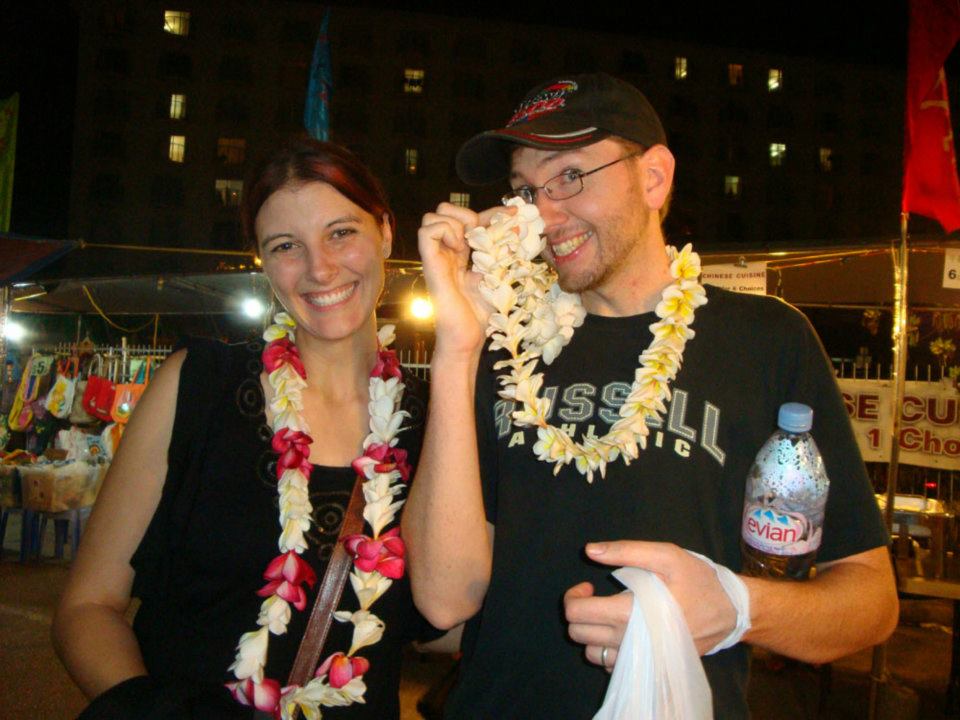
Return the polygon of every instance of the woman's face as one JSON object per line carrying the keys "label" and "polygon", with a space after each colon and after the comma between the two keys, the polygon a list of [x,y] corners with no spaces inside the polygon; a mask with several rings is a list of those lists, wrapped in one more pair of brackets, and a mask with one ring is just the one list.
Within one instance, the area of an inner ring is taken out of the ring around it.
{"label": "woman's face", "polygon": [[319,339],[338,340],[348,337],[369,323],[375,323],[374,311],[384,283],[384,260],[390,253],[392,238],[389,226],[385,219],[379,221],[349,200],[333,187],[323,182],[286,186],[271,194],[261,207],[255,219],[256,237],[264,271],[278,299],[300,328]]}

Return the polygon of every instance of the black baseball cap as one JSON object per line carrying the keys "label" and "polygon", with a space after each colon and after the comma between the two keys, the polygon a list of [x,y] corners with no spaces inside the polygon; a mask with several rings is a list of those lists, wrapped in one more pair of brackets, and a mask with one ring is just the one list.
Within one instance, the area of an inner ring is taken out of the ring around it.
{"label": "black baseball cap", "polygon": [[598,142],[610,136],[618,136],[646,147],[666,143],[666,135],[658,116],[646,97],[633,85],[603,73],[559,76],[539,85],[527,94],[504,128],[481,133],[467,141],[460,149],[456,158],[456,172],[464,182],[473,185],[487,184],[505,178],[509,173],[512,148],[518,144],[541,149],[574,149]]}

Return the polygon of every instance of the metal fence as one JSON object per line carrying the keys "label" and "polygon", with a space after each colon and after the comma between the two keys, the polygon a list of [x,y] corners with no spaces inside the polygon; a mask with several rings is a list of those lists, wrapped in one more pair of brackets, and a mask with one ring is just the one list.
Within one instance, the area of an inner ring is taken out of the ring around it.
{"label": "metal fence", "polygon": [[397,350],[398,357],[402,365],[418,377],[429,382],[430,374],[430,360],[426,352],[421,348],[401,348]]}
{"label": "metal fence", "polygon": [[[874,362],[867,360],[831,357],[837,377],[853,379],[863,379],[886,380],[891,379],[892,365],[884,363]],[[911,381],[917,381],[936,382],[946,375],[944,366],[929,364],[915,364],[907,367],[906,380]]]}
{"label": "metal fence", "polygon": [[[960,511],[960,472],[955,471],[901,464],[898,469],[897,494],[913,494],[942,501],[946,509],[952,512]],[[891,376],[891,366],[878,363],[858,363],[850,360],[834,358],[833,363],[838,378],[855,379],[889,380]],[[885,493],[887,489],[888,475],[888,463],[867,462],[866,466],[876,493]],[[938,381],[941,376],[940,367],[932,365],[912,365],[907,368],[906,379],[910,381]]]}

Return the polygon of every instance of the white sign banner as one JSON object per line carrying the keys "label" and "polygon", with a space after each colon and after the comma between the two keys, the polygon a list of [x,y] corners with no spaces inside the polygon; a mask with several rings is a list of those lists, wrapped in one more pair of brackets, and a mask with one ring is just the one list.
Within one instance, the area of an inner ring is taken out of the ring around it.
{"label": "white sign banner", "polygon": [[945,248],[944,263],[943,288],[951,288],[960,289],[960,249]]}
{"label": "white sign banner", "polygon": [[751,262],[742,264],[718,264],[702,266],[700,282],[709,284],[737,292],[762,295],[767,294],[767,262]]}
{"label": "white sign banner", "polygon": [[[899,435],[900,463],[949,470],[960,470],[960,395],[955,388],[938,382],[906,382],[905,386],[904,401],[900,411],[900,430]],[[870,462],[889,462],[891,455],[893,395],[890,380],[838,379],[846,408],[864,460]]]}

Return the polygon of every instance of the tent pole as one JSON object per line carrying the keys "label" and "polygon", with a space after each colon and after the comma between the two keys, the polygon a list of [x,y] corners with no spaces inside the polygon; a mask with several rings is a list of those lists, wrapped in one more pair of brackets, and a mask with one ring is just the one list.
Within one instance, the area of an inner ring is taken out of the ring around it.
{"label": "tent pole", "polygon": [[[5,365],[7,348],[6,345],[6,327],[11,309],[10,290],[10,285],[0,287],[0,365]],[[0,384],[4,383],[5,379],[0,379]]]}
{"label": "tent pole", "polygon": [[892,531],[894,504],[898,478],[900,448],[899,443],[901,412],[905,389],[907,349],[907,326],[908,304],[907,298],[909,254],[907,240],[908,213],[901,213],[901,233],[899,249],[894,258],[894,300],[892,333],[893,353],[892,382],[891,445],[886,496],[885,520],[888,528]]}
{"label": "tent pole", "polygon": [[[892,533],[894,509],[898,478],[900,448],[899,443],[901,411],[904,396],[907,352],[907,299],[909,259],[907,237],[909,213],[901,213],[899,248],[891,248],[894,273],[894,296],[892,334],[893,363],[891,371],[892,388],[891,435],[890,439],[891,447],[887,476],[886,500],[884,518],[888,530]],[[874,646],[870,679],[868,715],[869,720],[877,720],[879,688],[888,682],[887,663],[887,642]]]}

